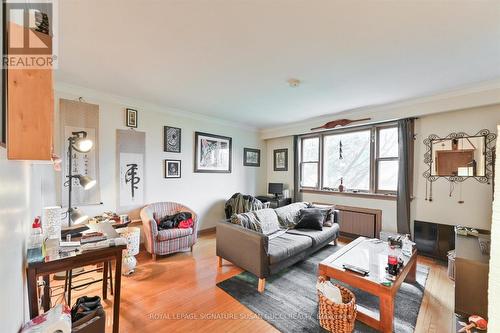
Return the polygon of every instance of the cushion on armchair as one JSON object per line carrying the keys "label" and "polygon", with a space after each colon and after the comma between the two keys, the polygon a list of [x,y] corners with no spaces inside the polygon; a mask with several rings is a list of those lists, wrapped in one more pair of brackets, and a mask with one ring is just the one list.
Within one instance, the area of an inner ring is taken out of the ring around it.
{"label": "cushion on armchair", "polygon": [[171,229],[166,229],[160,230],[158,231],[157,240],[160,241],[164,241],[174,239],[191,235],[193,232],[193,228],[173,228]]}

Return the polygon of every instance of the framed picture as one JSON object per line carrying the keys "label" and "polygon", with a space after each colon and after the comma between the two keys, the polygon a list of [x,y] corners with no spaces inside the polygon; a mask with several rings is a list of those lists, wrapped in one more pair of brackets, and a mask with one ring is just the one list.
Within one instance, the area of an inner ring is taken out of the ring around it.
{"label": "framed picture", "polygon": [[274,171],[288,171],[288,149],[277,149],[275,150],[274,151]]}
{"label": "framed picture", "polygon": [[260,149],[246,148],[244,148],[244,152],[243,165],[246,166],[260,167]]}
{"label": "framed picture", "polygon": [[199,132],[195,132],[195,154],[194,161],[195,159],[194,172],[219,173],[231,173],[232,155],[232,138],[228,137],[222,136]]}
{"label": "framed picture", "polygon": [[137,128],[137,118],[138,114],[137,110],[127,108],[126,111],[126,126],[129,127],[133,128]]}
{"label": "framed picture", "polygon": [[167,152],[180,153],[181,151],[181,129],[176,127],[164,126],[164,151]]}
{"label": "framed picture", "polygon": [[168,160],[164,160],[164,178],[181,178],[181,160],[172,160],[166,159]]}

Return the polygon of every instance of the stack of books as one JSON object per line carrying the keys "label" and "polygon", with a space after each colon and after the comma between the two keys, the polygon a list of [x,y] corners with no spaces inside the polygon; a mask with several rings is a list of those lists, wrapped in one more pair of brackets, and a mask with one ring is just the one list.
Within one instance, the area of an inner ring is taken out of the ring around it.
{"label": "stack of books", "polygon": [[83,234],[80,241],[81,245],[98,242],[102,241],[107,239],[106,235],[100,232],[89,232],[91,233],[87,233]]}

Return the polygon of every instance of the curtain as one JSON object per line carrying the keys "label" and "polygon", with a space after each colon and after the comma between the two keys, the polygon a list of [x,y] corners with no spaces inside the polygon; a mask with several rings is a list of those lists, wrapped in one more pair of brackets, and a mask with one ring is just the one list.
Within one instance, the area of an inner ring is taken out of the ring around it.
{"label": "curtain", "polygon": [[413,148],[414,126],[414,118],[407,118],[398,120],[398,137],[399,163],[398,180],[397,203],[397,231],[401,234],[410,234],[410,204],[412,192],[413,166]]}
{"label": "curtain", "polygon": [[300,168],[299,167],[299,141],[300,137],[298,135],[294,135],[293,140],[293,156],[294,161],[293,165],[294,171],[294,179],[293,200],[294,202],[298,202],[302,201],[302,196],[300,192],[299,177]]}

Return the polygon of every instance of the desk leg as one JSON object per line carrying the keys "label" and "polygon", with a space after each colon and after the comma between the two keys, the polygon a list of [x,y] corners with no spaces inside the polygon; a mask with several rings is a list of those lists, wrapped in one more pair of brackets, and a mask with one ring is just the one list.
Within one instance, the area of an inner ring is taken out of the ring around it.
{"label": "desk leg", "polygon": [[108,299],[107,298],[108,276],[108,262],[106,259],[103,264],[103,271],[102,290],[102,295],[104,300]]}
{"label": "desk leg", "polygon": [[46,312],[50,310],[50,286],[50,275],[45,275],[43,276],[44,284],[44,291],[43,304],[44,312]]}
{"label": "desk leg", "polygon": [[71,309],[72,305],[71,301],[72,285],[72,270],[71,268],[68,272],[68,282],[67,299],[67,304]]}
{"label": "desk leg", "polygon": [[121,283],[121,275],[122,255],[122,251],[120,251],[116,256],[115,279],[113,307],[113,333],[119,333],[119,325],[120,305]]}
{"label": "desk leg", "polygon": [[36,281],[36,275],[34,269],[29,269],[28,267],[27,272],[27,285],[28,293],[29,305],[30,319],[32,319],[39,315],[38,306],[37,286]]}

